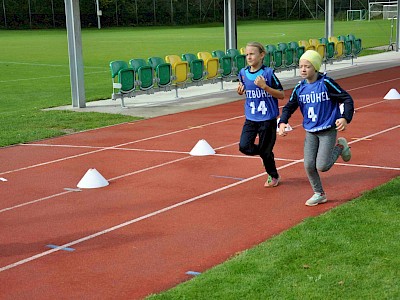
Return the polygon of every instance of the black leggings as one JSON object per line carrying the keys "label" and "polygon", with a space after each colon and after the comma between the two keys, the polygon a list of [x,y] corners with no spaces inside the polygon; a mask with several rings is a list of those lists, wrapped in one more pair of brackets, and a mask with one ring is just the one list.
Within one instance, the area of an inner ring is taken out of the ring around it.
{"label": "black leggings", "polygon": [[[276,136],[277,120],[275,119],[264,121],[259,122],[251,121],[246,119],[245,123],[244,123],[240,139],[239,148],[240,152],[244,154],[252,156],[256,155],[260,155],[263,161],[264,166],[267,173],[274,178],[278,178],[278,174],[275,163],[274,156],[272,151],[276,141]],[[259,139],[259,143],[255,145],[255,140],[258,134]]]}

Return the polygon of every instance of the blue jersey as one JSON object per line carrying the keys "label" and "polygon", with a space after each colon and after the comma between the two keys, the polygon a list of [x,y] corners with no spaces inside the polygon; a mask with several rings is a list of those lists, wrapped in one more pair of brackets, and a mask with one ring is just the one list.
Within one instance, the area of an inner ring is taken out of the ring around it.
{"label": "blue jersey", "polygon": [[[306,131],[312,132],[316,132],[335,127],[335,121],[340,118],[344,117],[349,124],[351,122],[354,110],[354,105],[351,96],[345,91],[335,82],[324,74],[319,74],[317,80],[312,83],[307,83],[306,79],[296,85],[286,106],[283,108],[280,123],[287,123],[292,113],[299,107],[303,116],[303,126]],[[342,103],[344,103],[344,111],[342,114],[338,106]]]}
{"label": "blue jersey", "polygon": [[244,106],[244,108],[246,119],[253,121],[265,121],[275,119],[279,115],[278,100],[261,88],[255,85],[254,81],[259,75],[263,76],[268,86],[275,89],[282,90],[281,84],[275,75],[272,69],[263,65],[258,71],[251,72],[249,66],[241,70],[239,74],[239,79],[245,87],[246,99]]}

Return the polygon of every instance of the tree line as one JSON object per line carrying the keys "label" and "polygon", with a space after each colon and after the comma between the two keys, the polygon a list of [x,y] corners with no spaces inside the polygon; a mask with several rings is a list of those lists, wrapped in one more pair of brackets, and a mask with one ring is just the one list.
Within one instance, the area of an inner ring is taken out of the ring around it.
{"label": "tree line", "polygon": [[[179,25],[200,24],[214,22],[223,22],[224,12],[224,0],[80,0],[81,24],[82,28],[98,27],[100,22],[101,27]],[[65,7],[64,0],[2,0],[2,13],[0,13],[0,28],[13,29],[58,28],[65,28]],[[324,12],[325,0],[236,0],[237,16],[239,20],[276,20],[299,19],[324,19]],[[347,9],[368,9],[368,0],[349,1],[343,0],[334,0],[335,18],[345,19]]]}

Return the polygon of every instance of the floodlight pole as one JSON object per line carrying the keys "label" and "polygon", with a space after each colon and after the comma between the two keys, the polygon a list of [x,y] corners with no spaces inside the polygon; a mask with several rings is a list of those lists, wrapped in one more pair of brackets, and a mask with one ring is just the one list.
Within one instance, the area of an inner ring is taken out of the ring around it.
{"label": "floodlight pole", "polygon": [[396,34],[396,46],[395,48],[396,52],[399,52],[400,44],[400,13],[400,9],[399,2],[397,6],[397,11]]}
{"label": "floodlight pole", "polygon": [[236,0],[224,0],[224,19],[225,41],[225,51],[229,49],[237,49],[237,34],[236,13]]}
{"label": "floodlight pole", "polygon": [[80,20],[80,15],[79,0],[65,0],[66,23],[68,40],[69,63],[70,69],[70,75],[72,99],[72,106],[82,108],[86,107],[84,80],[84,69],[82,51],[81,29]]}
{"label": "floodlight pole", "polygon": [[334,13],[334,1],[332,0],[325,0],[325,38],[327,38],[328,40],[329,37],[334,35],[333,29]]}
{"label": "floodlight pole", "polygon": [[102,14],[102,10],[101,12],[99,5],[99,0],[96,0],[96,13],[97,17],[98,29],[101,29],[101,25],[100,18]]}

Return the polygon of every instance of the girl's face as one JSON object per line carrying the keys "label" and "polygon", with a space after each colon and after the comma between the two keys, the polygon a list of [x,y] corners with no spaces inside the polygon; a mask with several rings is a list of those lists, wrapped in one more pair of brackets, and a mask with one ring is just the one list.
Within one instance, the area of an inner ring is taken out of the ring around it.
{"label": "girl's face", "polygon": [[300,75],[303,79],[305,79],[309,82],[313,82],[316,80],[318,72],[316,71],[314,67],[308,60],[302,59],[301,59],[299,63]]}
{"label": "girl's face", "polygon": [[265,54],[266,53],[260,53],[260,50],[256,47],[251,46],[247,46],[246,49],[246,59],[248,64],[251,68],[253,70],[257,70],[261,67]]}

